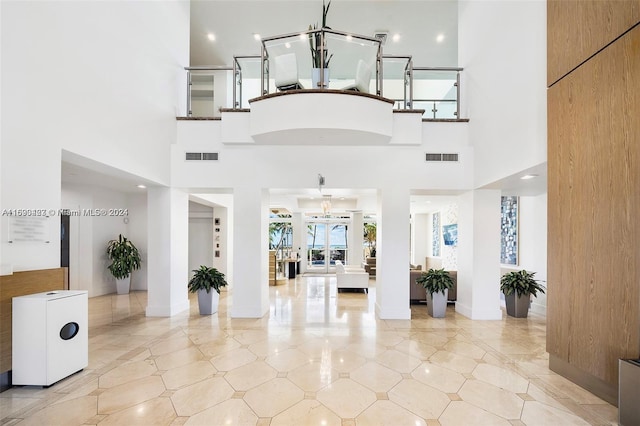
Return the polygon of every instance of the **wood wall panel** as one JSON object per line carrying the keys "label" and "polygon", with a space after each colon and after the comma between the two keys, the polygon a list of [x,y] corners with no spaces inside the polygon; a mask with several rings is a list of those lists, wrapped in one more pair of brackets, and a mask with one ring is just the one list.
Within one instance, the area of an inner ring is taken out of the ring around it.
{"label": "wood wall panel", "polygon": [[64,268],[17,272],[12,275],[0,276],[0,374],[11,370],[11,359],[12,351],[11,338],[12,298],[18,296],[37,293],[54,290],[60,290],[64,289]]}
{"label": "wood wall panel", "polygon": [[548,72],[547,76],[548,86],[552,84],[640,21],[640,0],[547,0],[547,28]]}
{"label": "wood wall panel", "polygon": [[547,349],[550,354],[589,375],[617,388],[619,358],[639,358],[640,348],[640,25],[577,69],[548,90],[548,266]]}

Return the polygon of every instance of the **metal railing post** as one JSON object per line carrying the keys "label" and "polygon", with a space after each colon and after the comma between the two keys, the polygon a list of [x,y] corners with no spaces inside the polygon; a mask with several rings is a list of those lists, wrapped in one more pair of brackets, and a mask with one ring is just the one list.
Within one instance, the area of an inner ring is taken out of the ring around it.
{"label": "metal railing post", "polygon": [[457,72],[456,81],[456,114],[456,118],[460,118],[460,71]]}
{"label": "metal railing post", "polygon": [[233,85],[232,104],[232,108],[235,109],[237,108],[237,84],[238,86],[237,79],[237,61],[234,57],[233,66]]}
{"label": "metal railing post", "polygon": [[187,116],[190,117],[192,116],[191,105],[191,74],[190,70],[187,70],[187,94],[186,92],[187,99],[186,106],[187,112]]}
{"label": "metal railing post", "polygon": [[413,109],[413,87],[414,83],[413,78],[413,64],[411,59],[408,64],[409,80],[409,103],[408,107],[409,109]]}

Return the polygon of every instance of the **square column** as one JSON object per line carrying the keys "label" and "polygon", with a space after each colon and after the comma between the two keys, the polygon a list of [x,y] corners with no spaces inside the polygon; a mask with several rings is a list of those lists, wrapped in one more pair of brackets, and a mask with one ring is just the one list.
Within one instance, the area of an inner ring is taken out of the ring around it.
{"label": "square column", "polygon": [[177,189],[160,187],[156,187],[147,189],[148,213],[148,251],[147,255],[148,297],[146,316],[159,316],[164,317],[171,316],[189,309],[188,288],[188,225],[189,219],[188,194]]}
{"label": "square column", "polygon": [[411,319],[411,313],[409,305],[410,289],[409,284],[410,242],[410,195],[408,189],[392,188],[386,188],[378,191],[377,243],[376,312],[380,319]]}
{"label": "square column", "polygon": [[349,258],[348,265],[361,266],[364,261],[363,254],[364,235],[363,228],[364,225],[363,214],[360,210],[359,212],[350,212],[351,219],[351,223],[348,234],[349,254]]}
{"label": "square column", "polygon": [[268,263],[269,245],[269,222],[268,193],[265,189],[250,187],[238,187],[234,189],[233,237],[234,241],[233,252],[233,264],[234,276],[231,313],[232,318],[260,318],[269,312],[269,267]]}
{"label": "square column", "polygon": [[500,205],[501,190],[476,190],[464,194],[459,197],[458,232],[458,274],[456,312],[472,319],[487,320],[494,320],[503,318],[500,306]]}

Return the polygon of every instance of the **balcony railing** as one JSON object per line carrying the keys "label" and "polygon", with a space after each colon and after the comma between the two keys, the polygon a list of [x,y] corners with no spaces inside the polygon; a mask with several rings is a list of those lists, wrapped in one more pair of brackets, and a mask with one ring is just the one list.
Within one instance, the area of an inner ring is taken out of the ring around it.
{"label": "balcony railing", "polygon": [[[424,120],[460,119],[460,78],[463,68],[451,67],[414,67],[411,56],[383,55],[381,41],[373,38],[325,29],[270,37],[262,40],[262,49],[260,55],[233,56],[233,66],[211,67],[187,67],[188,94],[187,105],[188,117],[215,117],[220,115],[219,108],[236,110],[249,108],[249,100],[263,95],[293,88],[306,89],[353,89],[357,86],[360,90],[395,101],[394,109],[424,109]],[[293,76],[291,82],[283,84],[281,78],[286,67]]]}

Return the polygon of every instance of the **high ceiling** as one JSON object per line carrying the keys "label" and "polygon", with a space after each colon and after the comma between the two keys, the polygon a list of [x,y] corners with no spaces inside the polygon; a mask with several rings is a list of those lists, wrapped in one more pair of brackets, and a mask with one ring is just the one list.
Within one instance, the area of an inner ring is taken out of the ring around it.
{"label": "high ceiling", "polygon": [[[372,37],[377,33],[388,32],[388,37],[383,49],[384,55],[412,55],[414,66],[431,67],[457,67],[457,22],[458,4],[456,0],[426,1],[407,0],[387,1],[333,0],[327,16],[327,25],[334,30]],[[273,0],[250,1],[238,0],[226,1],[206,0],[191,0],[191,42],[190,66],[225,65],[232,66],[233,55],[245,55],[260,54],[261,43],[254,38],[255,33],[265,37],[295,33],[308,30],[309,25],[322,24],[322,0],[293,0],[287,1]],[[209,34],[216,36],[214,42],[209,39]],[[399,35],[397,41],[392,40],[395,34]]]}
{"label": "high ceiling", "polygon": [[[383,50],[385,55],[412,55],[415,67],[459,67],[457,59],[457,38],[458,4],[456,0],[399,0],[395,1],[333,0],[328,14],[327,23],[334,30],[372,37],[377,33],[384,32],[388,34]],[[322,0],[276,0],[244,1],[191,0],[190,66],[231,66],[234,55],[260,54],[261,43],[254,38],[254,33],[265,37],[306,31],[310,24],[320,24],[322,17]],[[110,168],[87,164],[67,155],[63,160],[62,183],[89,183],[124,192],[140,192],[136,185],[142,182],[153,187],[153,183]],[[321,195],[317,187],[304,190],[271,189],[272,208],[306,212],[320,210]],[[375,212],[377,204],[376,190],[355,191],[345,188],[326,192],[332,196],[332,205],[335,210],[360,210],[370,213]],[[521,181],[518,174],[494,183],[486,188],[502,189],[505,195],[531,195],[544,193],[546,185],[546,168],[530,170],[541,178],[531,181]],[[411,212],[416,213],[434,211],[454,201],[457,194],[436,194],[425,192],[414,192],[411,198]],[[207,195],[202,195],[198,202],[207,202]],[[216,199],[208,202],[226,204]],[[215,40],[209,40],[209,34],[215,35]],[[392,37],[397,34],[397,41]]]}

